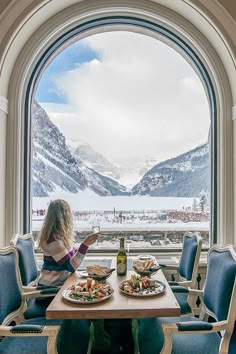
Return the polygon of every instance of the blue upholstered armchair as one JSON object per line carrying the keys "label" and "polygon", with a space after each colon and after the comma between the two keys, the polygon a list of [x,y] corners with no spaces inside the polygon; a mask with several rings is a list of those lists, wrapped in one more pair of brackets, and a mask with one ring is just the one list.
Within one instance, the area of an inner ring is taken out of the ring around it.
{"label": "blue upholstered armchair", "polygon": [[199,262],[202,245],[202,239],[198,233],[193,233],[189,232],[184,234],[183,239],[183,244],[182,253],[180,259],[179,264],[175,266],[171,265],[172,266],[161,265],[167,269],[175,270],[179,273],[180,281],[176,282],[169,281],[169,283],[181,308],[181,314],[192,313],[193,302],[197,298],[190,293],[189,293],[188,289],[195,289],[197,286],[197,279]]}
{"label": "blue upholstered armchair", "polygon": [[[166,318],[148,318],[139,320],[139,344],[140,354],[155,354],[159,353],[164,354],[217,354],[233,354],[235,345],[233,336],[231,341],[231,338],[234,329],[236,317],[236,252],[232,245],[223,247],[214,244],[208,254],[208,265],[205,285],[203,290],[190,290],[197,295],[202,297],[203,304],[200,318],[192,317]],[[208,322],[209,315],[215,322]]]}
{"label": "blue upholstered armchair", "polygon": [[38,276],[39,272],[34,250],[34,240],[32,235],[30,234],[21,235],[16,233],[10,242],[10,245],[14,246],[17,250],[19,255],[19,266],[21,274],[22,285],[25,286],[32,286],[36,285],[36,283]]}
{"label": "blue upholstered armchair", "polygon": [[[8,247],[0,250],[0,301],[0,336],[4,337],[0,344],[0,353],[35,353],[39,354],[52,353],[57,353],[57,337],[60,327],[61,321],[50,321],[43,318],[39,318],[32,320],[28,320],[21,324],[23,319],[23,313],[26,307],[25,295],[22,296],[22,288],[18,264],[18,255],[16,251],[13,247]],[[16,326],[10,325],[14,322]]]}
{"label": "blue upholstered armchair", "polygon": [[35,256],[34,247],[34,243],[33,236],[30,234],[21,235],[17,233],[9,243],[15,248],[18,253],[19,259],[19,266],[22,284],[23,292],[27,298],[27,309],[24,313],[25,320],[27,319],[45,316],[46,307],[48,306],[48,302],[43,303],[43,301],[39,302],[38,298],[42,299],[47,297],[48,299],[54,296],[58,291],[60,287],[38,287],[36,286],[38,274],[38,268]]}

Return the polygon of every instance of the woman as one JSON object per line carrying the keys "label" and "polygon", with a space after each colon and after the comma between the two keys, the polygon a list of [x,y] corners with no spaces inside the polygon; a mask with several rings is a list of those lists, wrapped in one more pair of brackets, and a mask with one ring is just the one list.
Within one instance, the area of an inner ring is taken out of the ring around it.
{"label": "woman", "polygon": [[[51,286],[61,286],[71,273],[75,272],[82,262],[87,252],[89,246],[96,242],[99,233],[92,234],[87,237],[76,252],[73,246],[73,237],[72,214],[69,204],[63,200],[59,199],[50,202],[39,238],[39,247],[43,252],[43,264],[38,281],[38,285]],[[86,320],[64,320],[58,338],[58,353],[63,354],[69,353],[72,354],[86,354],[88,347],[90,322]]]}
{"label": "woman", "polygon": [[59,199],[51,202],[49,206],[39,238],[39,247],[43,252],[43,266],[38,281],[38,285],[55,286],[63,285],[65,281],[71,273],[76,271],[82,262],[87,252],[89,246],[96,242],[99,233],[92,234],[87,237],[80,246],[77,252],[75,250],[73,246],[73,236],[72,213],[69,204],[63,200]]}

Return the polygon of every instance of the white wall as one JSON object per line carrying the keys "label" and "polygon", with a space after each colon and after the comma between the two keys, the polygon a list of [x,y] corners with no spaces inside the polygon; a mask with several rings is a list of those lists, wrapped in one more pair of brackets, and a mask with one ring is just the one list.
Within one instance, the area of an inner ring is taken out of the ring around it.
{"label": "white wall", "polygon": [[1,109],[1,96],[0,98],[0,197],[1,195],[0,202],[0,246],[3,246],[5,243],[5,182],[6,162],[6,130],[7,114],[5,111],[4,103]]}

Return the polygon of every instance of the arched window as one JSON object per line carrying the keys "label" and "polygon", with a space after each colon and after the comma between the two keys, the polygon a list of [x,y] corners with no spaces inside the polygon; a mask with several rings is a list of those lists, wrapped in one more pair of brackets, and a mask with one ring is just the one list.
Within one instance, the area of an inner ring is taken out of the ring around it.
{"label": "arched window", "polygon": [[153,3],[137,4],[131,1],[127,5],[119,6],[113,2],[108,6],[91,3],[87,6],[83,4],[78,4],[59,13],[53,17],[36,32],[30,38],[16,61],[11,77],[9,88],[9,96],[11,100],[9,107],[9,114],[7,148],[7,192],[6,212],[7,216],[6,233],[11,235],[15,232],[25,232],[31,229],[31,212],[32,214],[30,191],[31,167],[31,104],[38,81],[45,68],[58,52],[74,41],[96,33],[116,30],[129,30],[162,40],[182,54],[194,68],[203,83],[209,103],[211,116],[211,148],[211,232],[213,241],[228,242],[233,241],[233,204],[232,187],[233,183],[232,162],[232,106],[230,85],[222,63],[214,49],[202,34],[185,19],[168,9]]}

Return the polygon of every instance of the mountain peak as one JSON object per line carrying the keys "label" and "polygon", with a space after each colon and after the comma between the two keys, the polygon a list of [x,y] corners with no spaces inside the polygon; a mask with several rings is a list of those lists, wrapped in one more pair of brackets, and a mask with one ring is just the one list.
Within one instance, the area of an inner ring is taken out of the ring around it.
{"label": "mountain peak", "polygon": [[80,190],[90,189],[97,194],[102,196],[117,195],[124,195],[128,194],[128,190],[123,186],[113,179],[103,175],[86,165],[79,156],[74,155],[67,145],[65,137],[50,119],[44,109],[35,101],[33,105],[32,114],[33,138],[33,142],[32,180],[33,196],[47,196],[58,187],[72,193],[76,193]]}
{"label": "mountain peak", "polygon": [[102,154],[96,151],[87,143],[83,144],[81,144],[74,149],[74,153],[88,166],[93,169],[106,176],[116,179],[116,180],[120,178],[120,174],[119,169],[116,165],[112,163]]}
{"label": "mountain peak", "polygon": [[200,197],[201,191],[209,192],[209,148],[208,144],[204,144],[197,147],[176,157],[163,161],[152,167],[149,171],[145,173],[140,182],[135,185],[132,190],[132,195],[145,195],[165,197]]}

